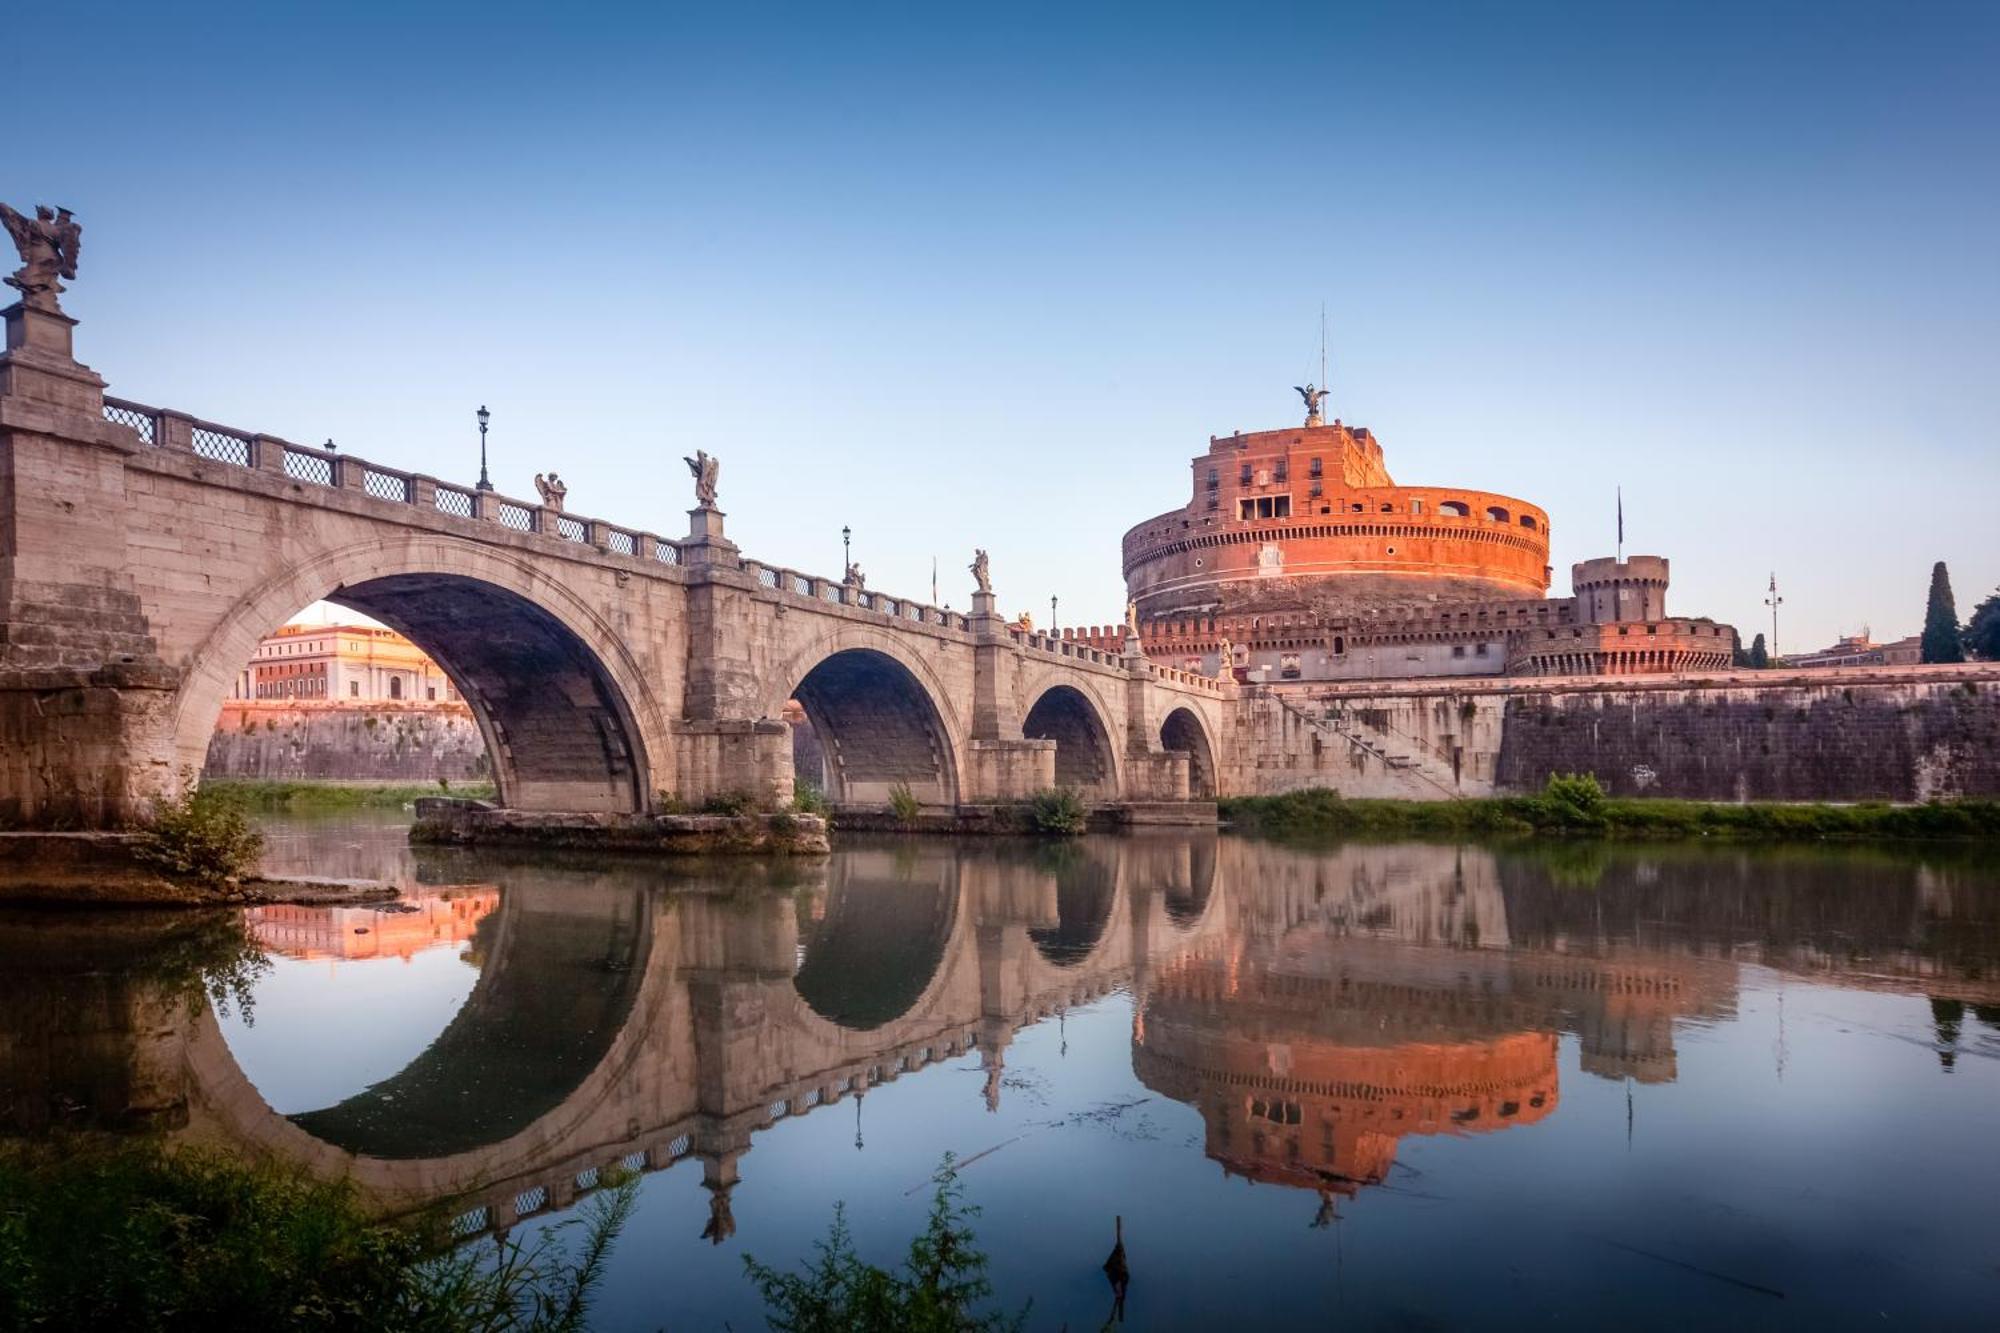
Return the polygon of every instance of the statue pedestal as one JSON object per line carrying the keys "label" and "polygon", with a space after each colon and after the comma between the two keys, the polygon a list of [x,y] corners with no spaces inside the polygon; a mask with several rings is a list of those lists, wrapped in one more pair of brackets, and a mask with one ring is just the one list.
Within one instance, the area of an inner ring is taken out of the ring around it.
{"label": "statue pedestal", "polygon": [[18,302],[0,312],[5,328],[5,353],[0,355],[0,395],[15,396],[54,403],[93,415],[101,414],[104,379],[74,360],[72,332],[77,321],[62,313]]}
{"label": "statue pedestal", "polygon": [[732,563],[739,552],[737,546],[726,537],[724,530],[724,512],[710,506],[702,506],[688,511],[690,520],[689,535],[683,549],[683,561],[690,565],[721,564]]}
{"label": "statue pedestal", "polygon": [[975,592],[972,596],[972,605],[970,614],[973,618],[997,616],[997,596],[990,592]]}

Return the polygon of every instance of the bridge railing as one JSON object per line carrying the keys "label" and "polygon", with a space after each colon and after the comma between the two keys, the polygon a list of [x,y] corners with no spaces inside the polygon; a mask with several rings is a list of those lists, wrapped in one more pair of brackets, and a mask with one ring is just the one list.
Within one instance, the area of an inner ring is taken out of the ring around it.
{"label": "bridge railing", "polygon": [[1030,650],[1044,652],[1058,656],[1101,665],[1123,667],[1123,654],[1107,652],[1075,639],[1011,627],[1009,633],[1014,642]]}
{"label": "bridge railing", "polygon": [[280,477],[302,486],[316,486],[386,504],[404,506],[470,522],[490,522],[515,531],[594,548],[611,554],[675,565],[683,563],[680,544],[649,532],[570,514],[547,506],[394,468],[325,447],[304,446],[108,395],[104,400],[103,419],[132,432],[143,446],[190,453],[207,460]]}
{"label": "bridge railing", "polygon": [[745,557],[740,566],[755,577],[761,587],[789,596],[830,604],[848,606],[912,624],[922,624],[962,631],[969,628],[964,614],[917,601],[850,585],[840,580],[811,575]]}

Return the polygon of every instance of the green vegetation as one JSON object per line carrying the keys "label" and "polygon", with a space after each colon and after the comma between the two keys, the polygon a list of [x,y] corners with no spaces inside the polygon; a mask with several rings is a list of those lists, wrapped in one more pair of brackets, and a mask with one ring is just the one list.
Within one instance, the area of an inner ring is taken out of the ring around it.
{"label": "green vegetation", "polygon": [[1962,631],[1961,638],[1963,647],[1983,660],[2000,662],[2000,588],[1977,605]]}
{"label": "green vegetation", "polygon": [[907,828],[915,825],[921,814],[922,806],[907,783],[898,782],[890,791],[890,804],[892,812],[898,823]]}
{"label": "green vegetation", "polygon": [[263,837],[251,824],[244,802],[234,793],[211,787],[192,788],[157,803],[147,829],[152,838],[137,849],[137,856],[172,875],[216,886],[254,872],[263,848]]}
{"label": "green vegetation", "polygon": [[1928,596],[1925,619],[1921,639],[1921,662],[1926,663],[1956,663],[1964,660],[1964,650],[1946,563],[1941,560],[1934,565]]}
{"label": "green vegetation", "polygon": [[729,816],[741,816],[758,812],[764,804],[755,793],[745,790],[738,789],[721,792],[707,798],[700,807],[698,813]]}
{"label": "green vegetation", "polygon": [[1748,649],[1739,646],[1733,653],[1733,666],[1761,670],[1766,669],[1771,665],[1764,634],[1757,633]]}
{"label": "green vegetation", "polygon": [[[293,1168],[242,1162],[216,1152],[167,1150],[151,1139],[102,1140],[88,1137],[45,1144],[0,1143],[0,1329],[315,1329],[572,1331],[582,1329],[612,1244],[636,1204],[636,1177],[612,1182],[573,1220],[549,1229],[534,1244],[486,1239],[445,1253],[433,1252],[434,1218],[410,1225],[371,1220],[351,1185],[314,1180]],[[572,1254],[564,1233],[581,1226],[583,1242]]]}
{"label": "green vegetation", "polygon": [[817,1255],[796,1273],[784,1273],[745,1255],[746,1272],[765,1300],[769,1326],[784,1333],[975,1333],[1024,1327],[1027,1314],[979,1313],[977,1308],[992,1296],[987,1257],[977,1246],[969,1223],[979,1210],[962,1202],[953,1159],[949,1153],[938,1172],[927,1228],[913,1240],[902,1268],[893,1272],[865,1262],[857,1255],[843,1209],[838,1205],[827,1238],[815,1244]]}
{"label": "green vegetation", "polygon": [[1773,839],[1895,838],[1924,839],[2000,838],[2000,800],[1939,801],[1920,805],[1773,803],[1735,804],[1666,799],[1608,797],[1592,775],[1553,776],[1539,795],[1451,801],[1347,800],[1329,789],[1312,789],[1275,796],[1226,798],[1220,802],[1222,817],[1237,829],[1281,836],[1491,836],[1586,835],[1636,839],[1716,836]]}
{"label": "green vegetation", "polygon": [[1047,835],[1074,836],[1085,832],[1087,820],[1086,807],[1080,795],[1070,788],[1053,788],[1036,792],[1028,801],[1028,816],[1034,831]]}
{"label": "green vegetation", "polygon": [[454,787],[442,779],[436,785],[352,785],[332,782],[261,780],[212,779],[201,784],[201,793],[214,792],[232,797],[248,809],[259,812],[303,812],[402,807],[424,797],[445,795],[476,799],[490,799],[496,794],[492,783],[467,783]]}
{"label": "green vegetation", "polygon": [[826,797],[819,787],[810,783],[800,782],[795,787],[792,809],[794,813],[814,815],[827,819],[831,814],[831,807]]}

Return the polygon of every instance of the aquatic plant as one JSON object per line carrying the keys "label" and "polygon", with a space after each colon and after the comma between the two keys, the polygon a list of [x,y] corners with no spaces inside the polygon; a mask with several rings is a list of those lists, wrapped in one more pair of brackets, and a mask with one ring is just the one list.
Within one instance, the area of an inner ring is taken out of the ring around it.
{"label": "aquatic plant", "polygon": [[915,825],[921,813],[921,804],[907,783],[899,782],[892,787],[889,796],[889,800],[892,812],[898,823],[907,828]]}
{"label": "aquatic plant", "polygon": [[770,1326],[781,1333],[967,1333],[1023,1328],[1029,1310],[1012,1315],[978,1309],[994,1294],[985,1273],[989,1263],[969,1224],[979,1210],[963,1201],[953,1156],[947,1153],[934,1178],[935,1185],[926,1229],[913,1239],[902,1268],[891,1271],[860,1259],[842,1205],[836,1205],[827,1237],[815,1244],[816,1256],[794,1273],[782,1272],[745,1255],[745,1270],[765,1302]]}

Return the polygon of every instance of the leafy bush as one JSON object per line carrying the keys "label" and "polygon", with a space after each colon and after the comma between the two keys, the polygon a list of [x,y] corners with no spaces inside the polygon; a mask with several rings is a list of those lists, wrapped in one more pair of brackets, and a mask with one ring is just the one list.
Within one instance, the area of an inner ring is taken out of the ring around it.
{"label": "leafy bush", "polygon": [[1548,825],[1558,828],[1601,828],[1605,823],[1606,794],[1594,774],[1571,774],[1549,775],[1540,798],[1541,815]]}
{"label": "leafy bush", "polygon": [[828,817],[830,813],[830,806],[823,792],[815,785],[808,783],[800,783],[795,786],[792,808],[796,813]]}
{"label": "leafy bush", "polygon": [[212,885],[243,878],[255,869],[263,849],[263,837],[252,824],[241,800],[226,790],[191,787],[178,795],[158,802],[146,831],[151,837],[138,848],[138,856],[170,873]]}
{"label": "leafy bush", "polygon": [[762,804],[755,794],[746,790],[737,789],[720,792],[710,796],[701,805],[700,812],[706,814],[740,816],[757,812]]}
{"label": "leafy bush", "polygon": [[890,807],[897,821],[906,828],[916,825],[923,807],[908,785],[899,782],[890,790]]}
{"label": "leafy bush", "polygon": [[[169,1152],[153,1139],[64,1139],[52,1144],[0,1143],[0,1328],[189,1329],[581,1330],[611,1245],[636,1203],[636,1178],[612,1182],[586,1209],[583,1218],[546,1231],[534,1245],[487,1240],[432,1258],[421,1230],[372,1220],[351,1184],[318,1181],[292,1167],[244,1162],[200,1149]],[[573,1257],[558,1232],[581,1224],[586,1232],[581,1252]]]}
{"label": "leafy bush", "polygon": [[666,815],[675,815],[687,813],[686,803],[675,793],[664,790],[655,793],[654,806],[655,813]]}
{"label": "leafy bush", "polygon": [[1087,821],[1087,810],[1081,797],[1074,789],[1054,788],[1036,792],[1028,801],[1030,820],[1035,831],[1045,834],[1067,836],[1081,835],[1085,830]]}
{"label": "leafy bush", "polygon": [[766,1303],[769,1326],[784,1333],[971,1333],[1024,1327],[1028,1311],[1010,1317],[999,1312],[978,1313],[978,1307],[992,1296],[987,1257],[977,1246],[969,1222],[979,1210],[963,1203],[952,1156],[948,1154],[935,1178],[936,1186],[926,1229],[913,1240],[902,1268],[893,1272],[862,1261],[856,1252],[842,1206],[837,1205],[827,1238],[815,1244],[817,1256],[796,1273],[781,1272],[745,1255],[746,1272]]}

